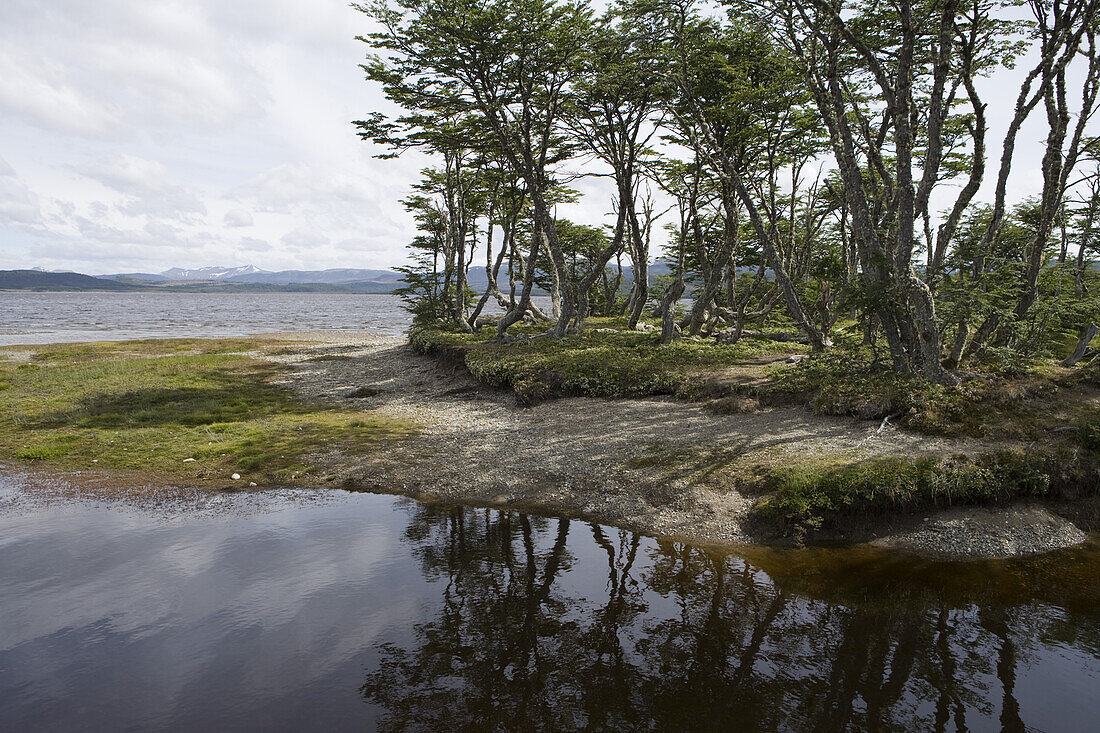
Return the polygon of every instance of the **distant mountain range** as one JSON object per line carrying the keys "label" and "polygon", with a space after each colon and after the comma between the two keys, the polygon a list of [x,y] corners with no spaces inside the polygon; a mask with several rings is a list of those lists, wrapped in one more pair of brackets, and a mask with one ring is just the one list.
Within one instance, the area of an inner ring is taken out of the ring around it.
{"label": "distant mountain range", "polygon": [[203,268],[195,270],[176,268],[160,273],[127,273],[93,276],[70,272],[51,272],[41,269],[0,271],[0,290],[69,291],[134,291],[151,290],[181,292],[321,292],[379,294],[391,293],[399,284],[400,274],[389,270],[362,270],[346,269],[319,271],[296,271],[266,272],[250,266],[242,268]]}
{"label": "distant mountain range", "polygon": [[[0,290],[105,291],[169,290],[180,292],[312,292],[391,293],[401,284],[401,274],[391,269],[366,269],[338,268],[322,270],[296,270],[268,271],[247,265],[238,267],[172,268],[159,273],[120,273],[92,276],[66,271],[49,271],[42,269],[0,271]],[[484,267],[471,267],[468,276],[469,285],[476,290],[483,290],[488,282]],[[649,273],[651,279],[669,272],[669,268],[663,262],[650,264]],[[629,287],[632,275],[628,265],[624,270],[623,287]],[[500,287],[507,288],[507,277],[501,272]]]}
{"label": "distant mountain range", "polygon": [[301,270],[267,271],[251,265],[237,267],[207,267],[195,269],[172,268],[159,273],[121,273],[98,276],[104,279],[155,282],[223,282],[277,284],[339,284],[369,282],[378,283],[397,283],[401,274],[391,270],[338,268],[317,271]]}
{"label": "distant mountain range", "polygon": [[142,286],[111,280],[106,280],[78,273],[64,272],[46,272],[39,270],[0,270],[0,290],[74,291],[128,291],[141,290]]}

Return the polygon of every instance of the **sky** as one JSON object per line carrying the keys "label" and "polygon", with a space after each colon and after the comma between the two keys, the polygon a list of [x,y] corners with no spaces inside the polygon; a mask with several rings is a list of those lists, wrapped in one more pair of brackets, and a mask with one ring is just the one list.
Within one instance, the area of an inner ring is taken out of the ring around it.
{"label": "sky", "polygon": [[344,0],[141,0],[3,0],[0,4],[0,270],[35,266],[95,273],[160,271],[169,267],[254,264],[261,268],[387,267],[401,261],[413,224],[397,202],[406,193],[424,160],[381,161],[371,157],[379,151],[358,138],[351,123],[385,103],[364,80],[358,66],[369,49],[353,37],[369,30],[367,17],[349,8]]}
{"label": "sky", "polygon": [[[401,263],[415,226],[400,204],[427,161],[416,154],[395,160],[376,160],[378,149],[357,137],[351,121],[388,107],[379,90],[365,82],[359,66],[369,49],[353,37],[370,31],[370,19],[338,0],[4,0],[0,1],[0,269],[39,267],[92,273],[158,272],[170,267],[235,266],[251,264],[264,269],[382,268]],[[1023,131],[1010,200],[1039,191],[1039,129],[1031,124]],[[589,196],[565,214],[590,225],[608,221],[610,202],[602,183],[590,178],[574,185]],[[987,83],[993,123],[1006,119],[1014,93],[1010,71]],[[998,127],[989,140],[994,160]]]}

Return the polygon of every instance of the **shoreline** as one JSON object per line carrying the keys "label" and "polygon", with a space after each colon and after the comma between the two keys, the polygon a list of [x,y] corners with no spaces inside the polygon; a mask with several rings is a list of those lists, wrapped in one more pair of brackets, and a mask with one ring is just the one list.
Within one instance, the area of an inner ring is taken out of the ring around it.
{"label": "shoreline", "polygon": [[[1064,517],[1067,507],[1040,502],[993,507],[955,507],[924,514],[916,514],[849,534],[803,543],[784,541],[743,539],[731,542],[705,522],[692,531],[658,531],[650,520],[625,518],[614,512],[578,510],[575,505],[486,497],[482,494],[404,490],[395,488],[342,486],[339,491],[407,498],[428,505],[509,511],[547,518],[566,518],[622,529],[662,542],[680,542],[704,549],[741,556],[767,550],[867,549],[908,555],[934,562],[976,562],[1032,558],[1071,548],[1100,544],[1100,532],[1094,524],[1085,530]],[[8,472],[16,493],[9,506],[18,507],[21,498],[51,502],[93,502],[172,514],[209,507],[209,501],[223,495],[253,495],[262,502],[266,494],[304,491],[321,501],[334,487],[290,484],[199,486],[180,486],[168,481],[151,481],[118,472],[92,471],[57,471],[0,465],[0,473]],[[0,501],[0,512],[9,508]],[[1031,535],[1019,537],[1020,530]],[[1011,528],[1013,536],[1003,533]]]}
{"label": "shoreline", "polygon": [[[776,536],[751,525],[748,514],[760,496],[738,481],[741,456],[764,456],[779,466],[816,454],[842,452],[851,458],[976,453],[986,448],[980,441],[925,437],[857,418],[815,415],[802,406],[776,406],[748,414],[719,415],[672,396],[619,399],[565,397],[522,408],[512,393],[480,384],[459,365],[414,353],[404,339],[353,332],[265,333],[282,344],[277,352],[252,355],[281,366],[271,383],[287,389],[305,401],[420,425],[418,432],[386,443],[383,449],[357,454],[322,446],[310,455],[324,481],[260,481],[248,475],[241,481],[204,480],[202,490],[246,490],[254,480],[257,489],[315,485],[408,496],[421,501],[478,506],[590,520],[655,537],[734,549],[743,545],[784,546],[799,544],[798,538]],[[943,560],[1019,557],[1067,547],[1087,540],[1084,529],[1095,529],[1100,506],[1092,499],[1078,507],[1037,501],[996,506],[956,506],[942,510],[867,517],[832,533],[821,534],[805,544],[865,543]],[[81,482],[116,484],[139,494],[153,486],[169,491],[173,481],[96,470],[82,475]],[[1077,525],[1064,517],[1076,508]],[[48,475],[32,465],[19,468]]]}

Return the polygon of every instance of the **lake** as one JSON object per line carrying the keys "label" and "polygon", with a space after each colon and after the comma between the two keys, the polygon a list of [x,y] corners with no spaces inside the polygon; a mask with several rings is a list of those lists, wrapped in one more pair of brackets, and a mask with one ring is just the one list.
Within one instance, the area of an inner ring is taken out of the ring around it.
{"label": "lake", "polygon": [[752,550],[741,554],[699,548],[580,521],[421,503],[396,497],[320,490],[200,494],[135,506],[29,494],[10,476],[0,479],[0,716],[1,730],[364,730],[845,730],[1087,730],[1100,718],[1100,552],[1097,542],[1032,560],[940,564],[867,549]]}
{"label": "lake", "polygon": [[[0,347],[5,345],[157,338],[202,338],[235,337],[275,332],[343,330],[371,332],[381,335],[400,335],[406,333],[412,318],[395,295],[310,293],[191,293],[158,291],[131,293],[95,292],[0,292]],[[541,307],[550,310],[550,297],[538,296],[532,299]],[[501,312],[494,302],[484,310],[487,315]]]}
{"label": "lake", "polygon": [[407,330],[412,320],[396,295],[306,293],[183,293],[161,292],[118,293],[106,292],[0,292],[0,345],[177,337],[233,337],[272,332],[337,330],[370,331],[383,335],[399,335]]}

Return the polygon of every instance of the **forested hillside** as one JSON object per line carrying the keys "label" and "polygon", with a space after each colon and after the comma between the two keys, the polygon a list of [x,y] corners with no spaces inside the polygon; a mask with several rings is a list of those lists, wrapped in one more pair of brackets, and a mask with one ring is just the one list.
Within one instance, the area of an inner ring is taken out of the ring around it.
{"label": "forested hillside", "polygon": [[0,272],[0,290],[78,291],[134,291],[142,289],[140,285],[103,279],[76,273],[66,273],[44,272],[37,270],[9,270]]}

